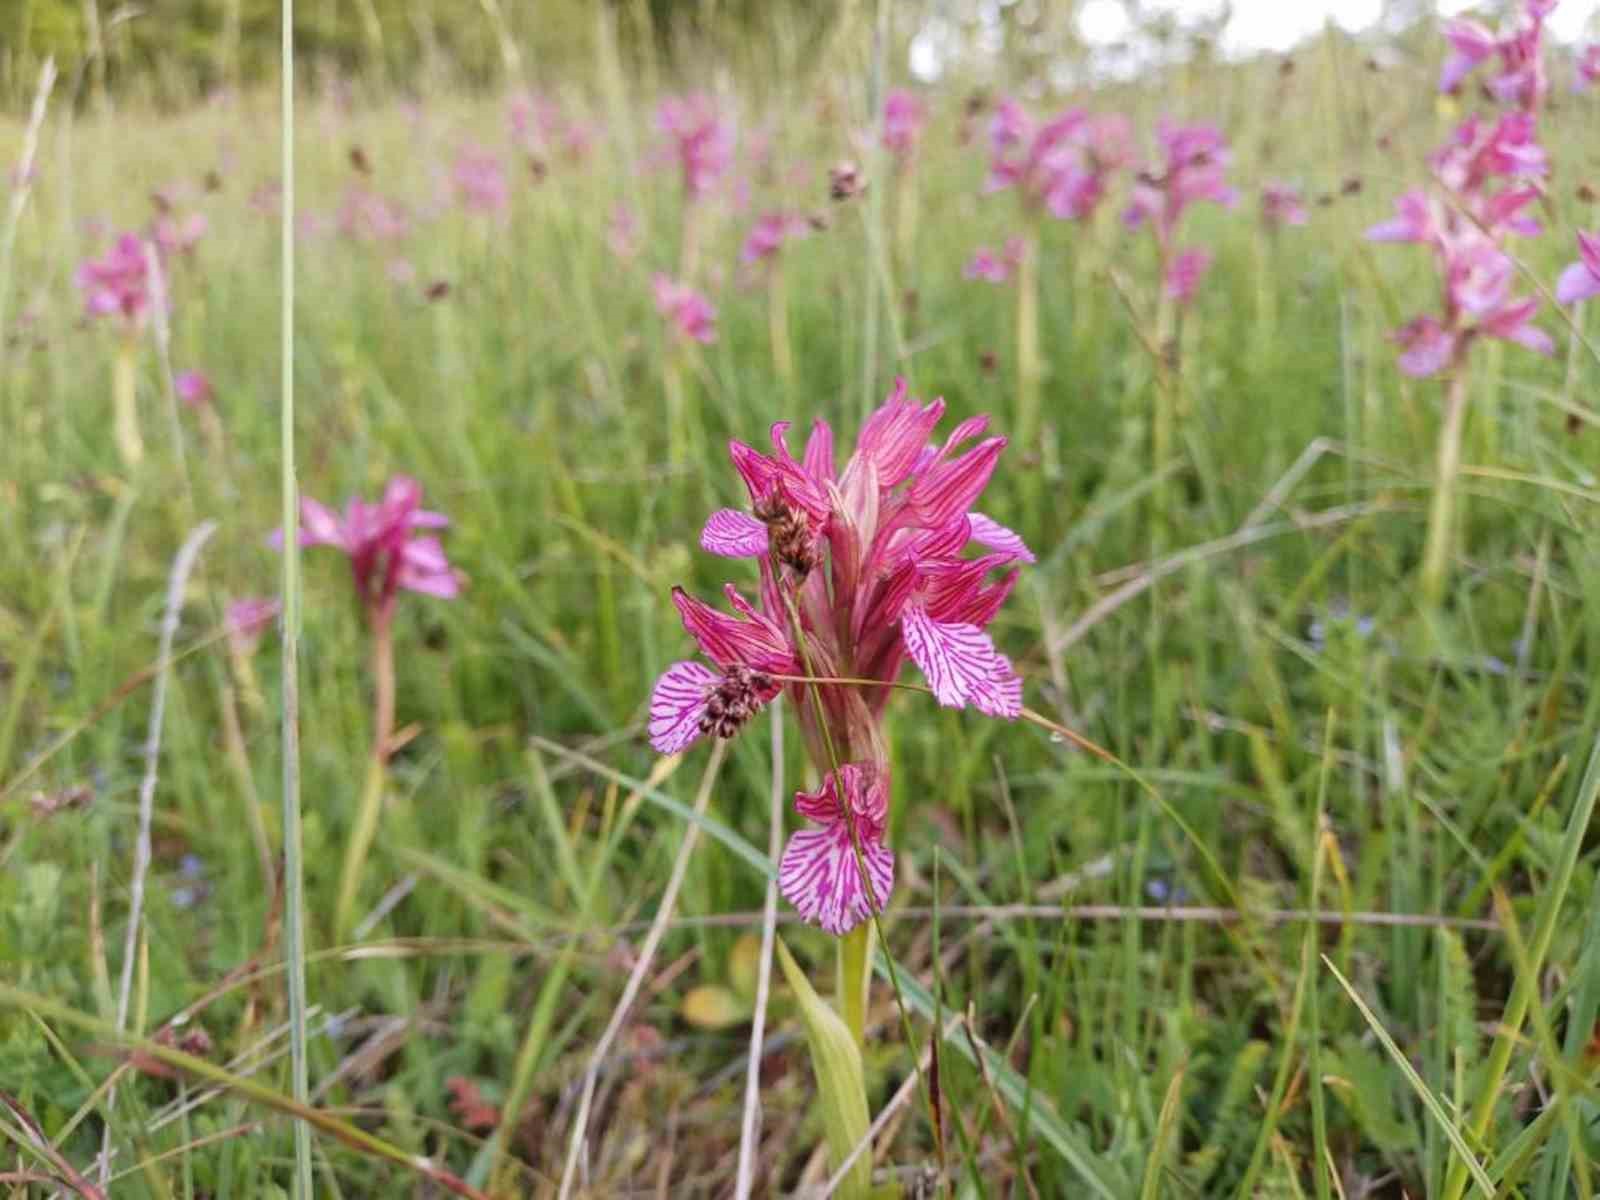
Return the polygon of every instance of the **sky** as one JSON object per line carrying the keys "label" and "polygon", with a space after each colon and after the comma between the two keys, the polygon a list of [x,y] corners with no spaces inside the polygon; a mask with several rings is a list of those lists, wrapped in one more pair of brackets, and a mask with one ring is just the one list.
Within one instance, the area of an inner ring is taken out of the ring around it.
{"label": "sky", "polygon": [[[1383,14],[1383,0],[1232,0],[1233,15],[1223,34],[1223,48],[1230,52],[1283,51],[1322,28],[1329,17],[1348,31],[1358,32],[1374,25]],[[1119,0],[1086,0],[1079,13],[1080,32],[1090,44],[1106,44],[1120,40],[1129,31],[1126,13]],[[1600,6],[1600,0],[1562,0],[1546,25],[1558,40],[1575,40]],[[1222,8],[1221,0],[1147,0],[1148,9],[1171,12],[1183,17],[1213,14]],[[1462,0],[1439,0],[1440,15],[1453,16],[1471,12],[1481,6]]]}
{"label": "sky", "polygon": [[[1322,30],[1328,20],[1355,34],[1374,27],[1385,14],[1385,0],[1231,0],[1231,16],[1221,34],[1221,50],[1230,55],[1286,51]],[[1082,0],[1077,17],[1080,35],[1089,46],[1099,49],[1092,71],[1098,76],[1115,78],[1135,75],[1150,64],[1153,48],[1132,29],[1124,0]],[[1001,8],[1018,0],[979,0],[974,8],[979,18],[975,41],[969,43],[948,20],[931,19],[912,40],[908,64],[913,75],[927,83],[939,78],[951,63],[974,49],[979,55],[995,53],[1001,46]],[[1600,0],[1560,0],[1546,27],[1553,40],[1563,43],[1600,38]],[[1217,17],[1228,0],[1142,0],[1145,11],[1172,14],[1182,25]],[[1472,0],[1435,0],[1441,17],[1472,15],[1496,6]]]}

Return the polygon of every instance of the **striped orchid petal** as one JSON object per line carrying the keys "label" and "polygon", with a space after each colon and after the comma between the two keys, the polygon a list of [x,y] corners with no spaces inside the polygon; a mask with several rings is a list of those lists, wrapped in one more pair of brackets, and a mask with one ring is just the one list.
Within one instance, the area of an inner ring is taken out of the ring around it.
{"label": "striped orchid petal", "polygon": [[720,681],[720,675],[704,665],[690,660],[673,663],[660,677],[652,692],[649,711],[648,730],[652,748],[663,754],[678,754],[702,735],[701,725],[710,696]]}
{"label": "striped orchid petal", "polygon": [[723,509],[711,514],[702,531],[699,544],[708,552],[725,557],[737,558],[762,557],[768,552],[768,531],[765,524],[749,514],[733,509]]}

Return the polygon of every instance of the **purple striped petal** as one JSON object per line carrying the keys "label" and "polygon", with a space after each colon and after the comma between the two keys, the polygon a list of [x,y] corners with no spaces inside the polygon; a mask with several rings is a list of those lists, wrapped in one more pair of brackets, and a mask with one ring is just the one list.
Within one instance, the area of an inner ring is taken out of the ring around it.
{"label": "purple striped petal", "polygon": [[[841,817],[823,828],[799,830],[792,835],[780,861],[778,880],[781,892],[803,919],[837,936],[848,932],[871,914],[871,906],[846,821]],[[871,893],[881,910],[892,891],[894,875],[893,855],[880,838],[867,833],[864,822],[857,822],[858,835]]]}
{"label": "purple striped petal", "polygon": [[705,713],[709,697],[720,681],[719,675],[701,663],[690,661],[681,661],[671,665],[659,678],[652,692],[649,714],[648,731],[653,748],[663,754],[678,754],[701,736],[700,722]]}
{"label": "purple striped petal", "polygon": [[980,711],[988,715],[1014,720],[1020,715],[1022,707],[1022,682],[1006,656],[995,654],[995,668],[989,678],[973,690],[973,704]]}
{"label": "purple striped petal", "polygon": [[768,548],[768,531],[765,524],[749,514],[733,509],[722,509],[712,514],[703,528],[700,539],[701,547],[710,553],[733,558],[764,557]]}
{"label": "purple striped petal", "polygon": [[971,537],[981,545],[1010,556],[1010,560],[1033,564],[1037,559],[1018,534],[983,514],[971,511],[967,516],[971,527]]}
{"label": "purple striped petal", "polygon": [[977,626],[965,623],[943,623],[933,620],[920,602],[907,606],[902,616],[902,629],[907,651],[922,671],[939,704],[948,707],[965,707],[976,691],[986,686],[995,673],[997,654],[988,636]]}

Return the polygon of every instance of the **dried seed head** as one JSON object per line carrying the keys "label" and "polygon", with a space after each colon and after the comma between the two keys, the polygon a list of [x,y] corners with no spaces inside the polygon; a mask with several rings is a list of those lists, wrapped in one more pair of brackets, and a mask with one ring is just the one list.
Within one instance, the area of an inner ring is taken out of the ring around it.
{"label": "dried seed head", "polygon": [[734,664],[725,670],[722,680],[712,692],[699,722],[701,732],[727,739],[733,737],[739,730],[761,707],[775,687],[774,680],[765,673]]}
{"label": "dried seed head", "polygon": [[830,169],[829,176],[831,198],[836,201],[846,201],[857,197],[866,190],[867,184],[857,164],[847,160],[837,164]]}
{"label": "dried seed head", "polygon": [[349,152],[349,160],[352,167],[362,175],[370,175],[372,170],[371,163],[364,149],[359,145],[351,145]]}
{"label": "dried seed head", "polygon": [[754,507],[754,515],[768,526],[770,552],[777,561],[787,566],[803,581],[820,562],[821,556],[817,541],[805,514],[792,506],[780,496],[774,495],[763,500]]}

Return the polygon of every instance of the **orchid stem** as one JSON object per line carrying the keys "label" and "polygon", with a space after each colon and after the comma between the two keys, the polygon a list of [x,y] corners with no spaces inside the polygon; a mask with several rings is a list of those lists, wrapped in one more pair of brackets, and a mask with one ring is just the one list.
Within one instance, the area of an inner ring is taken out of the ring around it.
{"label": "orchid stem", "polygon": [[875,923],[865,920],[836,940],[837,968],[837,1001],[840,1013],[858,1048],[865,1051],[865,1019],[871,979]]}
{"label": "orchid stem", "polygon": [[392,742],[395,700],[392,631],[392,612],[377,611],[372,621],[373,641],[373,670],[375,694],[373,743],[366,780],[344,859],[335,911],[334,930],[336,938],[343,939],[348,931],[366,861],[375,838],[380,821],[390,746]]}
{"label": "orchid stem", "polygon": [[1446,391],[1444,421],[1440,431],[1434,489],[1430,508],[1421,579],[1421,596],[1424,606],[1430,610],[1438,608],[1447,581],[1450,550],[1456,507],[1456,488],[1460,466],[1461,444],[1464,427],[1468,380],[1465,372],[1458,363],[1450,375]]}
{"label": "orchid stem", "polygon": [[137,411],[136,380],[136,340],[130,335],[122,338],[113,368],[114,439],[125,467],[131,471],[142,463],[144,452]]}
{"label": "orchid stem", "polygon": [[793,386],[794,366],[788,327],[787,291],[781,262],[774,262],[769,277],[769,331],[775,371],[786,388]]}
{"label": "orchid stem", "polygon": [[1034,451],[1039,422],[1039,387],[1041,372],[1038,325],[1038,266],[1039,240],[1034,232],[1026,237],[1018,273],[1017,296],[1017,362],[1018,384],[1017,436],[1026,453]]}

